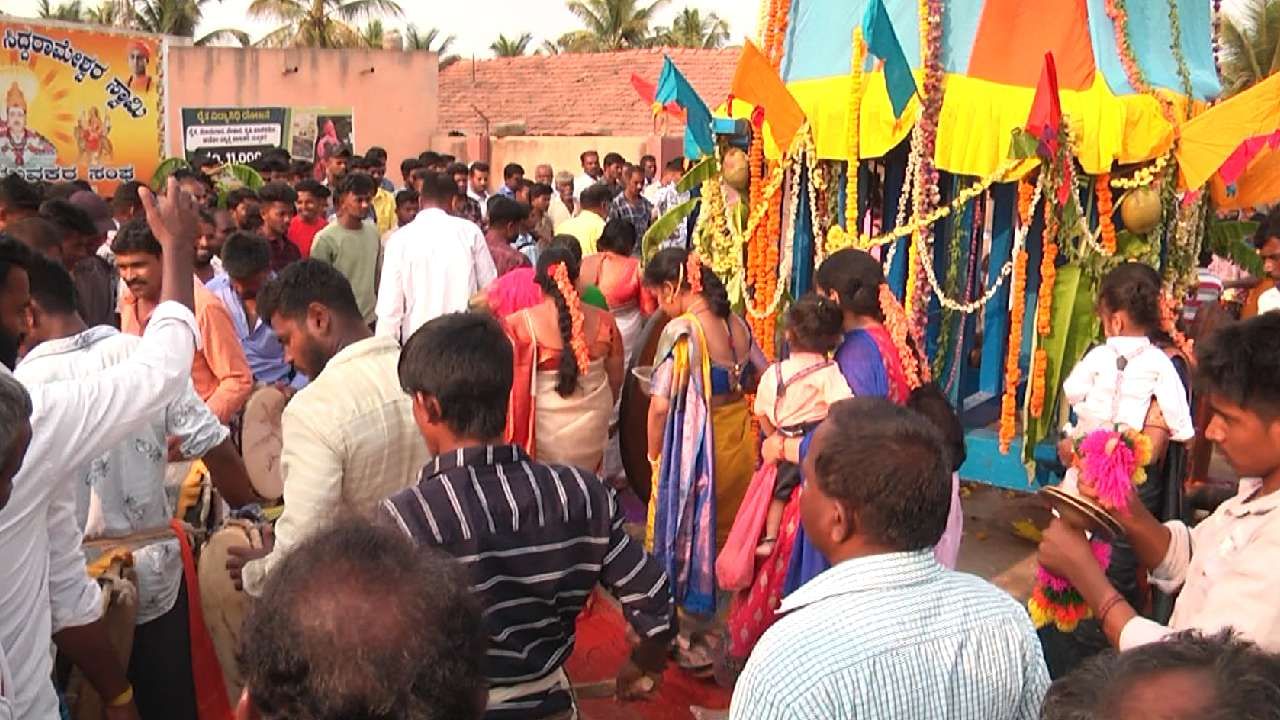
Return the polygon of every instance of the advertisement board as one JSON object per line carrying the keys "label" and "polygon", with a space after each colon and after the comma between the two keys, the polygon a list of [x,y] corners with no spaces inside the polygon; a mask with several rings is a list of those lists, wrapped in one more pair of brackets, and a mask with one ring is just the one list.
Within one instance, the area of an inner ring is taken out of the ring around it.
{"label": "advertisement board", "polygon": [[258,107],[254,108],[183,108],[181,112],[186,160],[193,162],[198,155],[209,156],[221,163],[250,163],[256,160],[266,151],[274,147],[284,147],[288,129],[288,109],[281,107]]}
{"label": "advertisement board", "polygon": [[119,183],[134,180],[148,181],[161,160],[164,127],[162,114],[164,45],[161,37],[4,18],[0,18],[0,91],[3,98],[3,125],[0,129],[0,175],[16,172],[31,181],[62,182],[84,178],[100,193],[109,194]]}

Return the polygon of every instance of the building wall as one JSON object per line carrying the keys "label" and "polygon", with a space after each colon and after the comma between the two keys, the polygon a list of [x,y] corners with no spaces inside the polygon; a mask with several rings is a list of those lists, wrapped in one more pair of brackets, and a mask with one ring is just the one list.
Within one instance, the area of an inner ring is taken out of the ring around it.
{"label": "building wall", "polygon": [[393,168],[403,158],[423,152],[436,130],[438,114],[437,59],[434,53],[375,50],[255,49],[171,46],[169,51],[166,108],[170,156],[182,155],[181,107],[241,106],[328,107],[353,108],[356,153],[374,144],[387,148]]}
{"label": "building wall", "polygon": [[517,136],[489,138],[486,144],[484,137],[437,136],[431,139],[430,147],[437,152],[452,154],[463,162],[486,161],[491,165],[491,184],[495,189],[501,182],[501,170],[508,163],[519,163],[525,170],[526,174],[531,180],[537,164],[550,163],[555,171],[568,170],[576,175],[581,172],[580,153],[589,150],[596,150],[602,158],[609,152],[618,152],[629,162],[635,163],[645,154],[654,155],[660,167],[667,160],[680,154],[682,150],[682,137],[644,136]]}

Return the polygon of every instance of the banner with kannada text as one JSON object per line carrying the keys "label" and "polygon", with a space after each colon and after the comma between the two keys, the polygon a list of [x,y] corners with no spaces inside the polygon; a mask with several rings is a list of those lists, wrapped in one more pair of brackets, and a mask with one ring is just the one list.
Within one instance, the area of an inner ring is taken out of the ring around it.
{"label": "banner with kannada text", "polygon": [[3,125],[0,129],[0,176],[15,172],[32,181],[63,182],[81,178],[90,182],[98,193],[109,194],[118,184],[131,180],[148,181],[161,160],[163,140],[163,93],[164,43],[162,37],[0,17],[0,94],[4,95]]}

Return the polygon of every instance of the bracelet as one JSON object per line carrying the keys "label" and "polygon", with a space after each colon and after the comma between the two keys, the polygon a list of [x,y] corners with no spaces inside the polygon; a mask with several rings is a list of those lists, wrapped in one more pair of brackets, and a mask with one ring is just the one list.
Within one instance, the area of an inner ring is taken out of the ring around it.
{"label": "bracelet", "polygon": [[134,699],[134,690],[131,684],[118,696],[106,704],[108,705],[106,706],[114,708],[122,707],[129,704]]}
{"label": "bracelet", "polygon": [[1113,592],[1113,594],[1103,603],[1097,616],[1098,623],[1101,629],[1105,627],[1105,621],[1107,616],[1117,605],[1123,601],[1123,597],[1117,592]]}

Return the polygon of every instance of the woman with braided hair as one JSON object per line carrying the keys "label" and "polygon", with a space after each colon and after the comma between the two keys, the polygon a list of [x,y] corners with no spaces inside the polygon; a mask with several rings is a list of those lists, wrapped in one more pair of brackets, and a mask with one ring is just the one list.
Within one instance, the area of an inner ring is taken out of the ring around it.
{"label": "woman with braided hair", "polygon": [[613,407],[623,381],[623,342],[611,313],[583,302],[576,288],[581,263],[570,250],[552,245],[540,254],[534,278],[542,293],[542,302],[508,316],[503,320],[515,352],[514,379],[508,419],[507,439],[524,447],[538,462],[574,466],[597,473],[601,468]]}
{"label": "woman with braided hair", "polygon": [[665,568],[682,618],[677,659],[683,668],[709,672],[719,644],[713,616],[718,607],[714,565],[755,471],[757,452],[745,392],[752,390],[766,363],[744,320],[732,313],[724,285],[714,273],[686,250],[672,248],[659,251],[644,269],[644,286],[658,298],[659,307],[672,319],[663,330],[654,359],[648,426],[648,452],[654,471],[646,538],[655,556]]}

